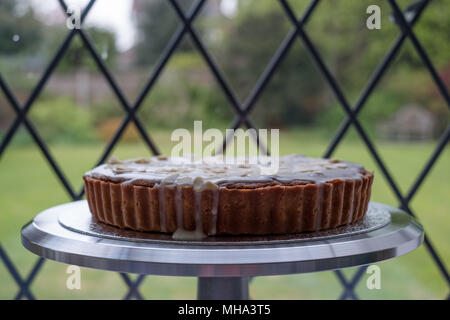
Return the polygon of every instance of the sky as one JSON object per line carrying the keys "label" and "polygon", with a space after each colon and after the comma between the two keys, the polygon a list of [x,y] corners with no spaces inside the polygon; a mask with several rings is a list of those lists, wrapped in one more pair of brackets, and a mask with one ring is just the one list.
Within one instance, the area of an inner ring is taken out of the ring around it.
{"label": "sky", "polygon": [[[125,51],[132,47],[136,38],[136,34],[131,12],[133,0],[97,0],[88,15],[86,21],[86,25],[94,25],[112,30],[116,35],[118,51]],[[45,16],[49,16],[51,13],[61,9],[57,0],[52,1],[30,0],[36,11]],[[236,14],[238,0],[221,0],[220,8],[224,15],[231,18]],[[88,2],[88,0],[66,0],[66,4],[84,7]]]}
{"label": "sky", "polygon": [[[132,47],[135,41],[135,30],[131,14],[132,0],[97,0],[88,15],[85,21],[86,25],[94,25],[109,29],[116,34],[118,51],[124,51]],[[57,1],[30,0],[35,10],[44,16],[48,16],[55,12],[62,9]],[[66,0],[67,6],[80,6],[83,8],[89,2],[86,0]]]}

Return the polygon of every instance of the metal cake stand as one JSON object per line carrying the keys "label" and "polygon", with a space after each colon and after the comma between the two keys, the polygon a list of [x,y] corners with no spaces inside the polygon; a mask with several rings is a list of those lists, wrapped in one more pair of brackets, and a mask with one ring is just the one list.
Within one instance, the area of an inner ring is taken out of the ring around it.
{"label": "metal cake stand", "polygon": [[248,277],[253,276],[264,276],[303,273],[337,269],[369,264],[403,255],[417,248],[423,242],[423,227],[410,216],[398,209],[382,204],[371,202],[365,218],[355,225],[337,228],[332,231],[273,236],[209,237],[202,240],[173,240],[170,235],[123,230],[95,222],[92,218],[86,201],[77,201],[50,208],[40,213],[22,229],[22,243],[30,251],[40,256],[64,263],[105,270],[132,273],[173,276],[198,276],[198,291],[197,295],[199,299],[248,299]]}

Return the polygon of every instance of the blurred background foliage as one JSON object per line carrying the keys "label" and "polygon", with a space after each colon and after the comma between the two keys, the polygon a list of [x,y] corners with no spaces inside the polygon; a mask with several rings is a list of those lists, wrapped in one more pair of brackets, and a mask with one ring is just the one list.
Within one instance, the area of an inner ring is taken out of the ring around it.
{"label": "blurred background foliage", "polygon": [[[123,120],[125,112],[79,36],[75,35],[68,49],[27,114],[75,190],[82,187],[82,175],[93,166]],[[448,108],[408,38],[358,116],[403,193],[408,190],[436,146],[436,139],[450,122]],[[318,157],[322,156],[345,114],[301,40],[297,38],[250,113],[250,117],[259,128],[280,128],[280,154],[301,153]],[[97,0],[83,26],[83,31],[132,106],[146,84],[171,36],[180,25],[179,19],[167,0]],[[244,102],[280,44],[293,27],[276,0],[208,0],[193,23],[193,27],[240,101]],[[399,34],[398,28],[390,17],[392,10],[386,0],[321,0],[306,24],[305,30],[344,92],[349,103],[353,106],[376,68]],[[203,127],[228,128],[235,116],[227,99],[188,34],[172,56],[138,111],[142,123],[163,153],[170,153],[172,130],[181,127],[192,129],[194,120],[203,120]],[[19,229],[40,211],[57,204],[70,201],[23,125],[0,158],[0,232],[0,241],[24,278],[37,258],[21,246]],[[0,73],[20,103],[25,103],[68,33],[65,16],[56,0],[0,0]],[[355,289],[362,299],[441,298],[448,296],[448,287],[423,246],[408,255],[383,263],[383,290],[368,290],[363,279]],[[446,266],[450,260],[449,231],[450,154],[446,148],[411,204]],[[47,260],[31,288],[38,298],[121,298],[126,288],[121,278],[115,273],[83,268],[83,291],[68,291],[65,286],[65,265]],[[342,288],[331,271],[314,274],[256,278],[251,284],[252,298],[277,299],[336,298]],[[450,84],[450,5],[447,0],[432,0],[414,29],[446,86]],[[361,163],[376,173],[372,200],[398,206],[397,201],[370,154],[352,127],[333,156]],[[140,288],[146,298],[195,299],[195,278],[149,277]],[[140,157],[149,153],[136,129],[131,123],[112,153],[121,158]],[[17,115],[0,92],[0,141]],[[0,299],[13,297],[18,287],[4,266],[0,261]],[[366,29],[367,6],[374,4],[381,7],[381,30]],[[122,33],[111,27],[121,15],[127,15],[132,26],[127,37],[132,40],[126,47],[122,43]],[[311,0],[288,0],[299,18],[303,14]],[[186,13],[194,0],[178,0]],[[397,0],[405,11],[415,0]],[[118,3],[129,3],[128,11],[118,9]],[[355,269],[347,269],[343,271],[349,279]],[[233,11],[223,5],[235,4]],[[86,4],[87,0],[72,0],[78,3]]]}
{"label": "blurred background foliage", "polygon": [[[221,14],[219,1],[211,0],[193,25],[241,101],[245,100],[272,56],[292,27],[277,1],[240,0],[233,16]],[[40,128],[47,117],[53,121],[47,122],[41,133],[48,139],[83,143],[106,138],[105,128],[117,126],[123,111],[114,101],[114,96],[102,79],[95,63],[78,36],[74,38],[68,51],[57,67],[54,77],[30,114]],[[349,103],[354,104],[363,87],[398,33],[398,29],[390,17],[391,10],[384,1],[378,3],[382,9],[382,30],[371,31],[365,28],[367,1],[340,1],[322,0],[309,20],[305,29],[348,97]],[[140,113],[146,126],[161,128],[190,127],[194,119],[202,119],[210,126],[223,128],[229,125],[233,114],[228,102],[191,40],[185,37],[154,89],[141,108]],[[282,128],[313,127],[330,134],[334,131],[344,115],[334,96],[301,41],[297,40],[273,77],[251,116],[260,127],[278,127]],[[37,13],[34,6],[27,1],[3,0],[0,5],[0,70],[23,102],[67,33],[64,17],[50,19]],[[105,28],[89,24],[89,15],[84,29],[96,49],[132,102],[136,98],[162,51],[179,25],[178,17],[167,2],[162,0],[134,1],[133,19],[136,30],[136,40],[132,48],[120,51],[117,47],[115,33]],[[430,112],[435,119],[433,137],[441,133],[449,119],[446,107],[413,47],[407,41],[401,53],[380,85],[383,89],[369,99],[369,105],[360,116],[372,134],[376,134],[380,123],[394,116],[399,109],[413,103]],[[442,0],[434,0],[414,29],[447,84],[450,76],[449,51],[450,7]],[[2,104],[0,111],[0,132],[4,132],[14,115],[9,107]],[[292,0],[291,4],[300,16],[309,2],[301,0]],[[180,1],[184,11],[189,10],[193,0]],[[64,117],[71,119],[78,116],[84,121],[69,121],[63,127]],[[410,1],[399,1],[404,9],[409,5]],[[61,117],[59,121],[50,117]],[[69,131],[70,139],[66,140]]]}

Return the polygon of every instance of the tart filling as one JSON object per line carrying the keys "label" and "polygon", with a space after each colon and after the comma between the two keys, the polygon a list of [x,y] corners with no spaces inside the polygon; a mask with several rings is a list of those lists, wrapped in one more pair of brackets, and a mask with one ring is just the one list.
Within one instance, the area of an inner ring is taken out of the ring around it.
{"label": "tart filling", "polygon": [[364,216],[369,201],[373,175],[358,164],[337,160],[310,158],[300,155],[287,155],[279,158],[279,168],[277,174],[268,174],[268,158],[261,162],[251,158],[235,158],[231,165],[228,159],[218,156],[203,159],[201,164],[186,158],[171,158],[162,156],[121,161],[115,158],[84,174],[87,199],[92,213],[95,219],[118,227],[144,231],[152,231],[173,233],[174,238],[200,238],[206,235],[225,234],[275,234],[322,230],[356,222]]}

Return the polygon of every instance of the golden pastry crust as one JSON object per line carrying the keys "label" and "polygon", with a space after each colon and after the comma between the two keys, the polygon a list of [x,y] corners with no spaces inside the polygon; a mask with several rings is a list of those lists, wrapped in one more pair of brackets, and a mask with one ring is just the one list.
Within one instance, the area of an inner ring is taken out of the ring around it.
{"label": "golden pastry crust", "polygon": [[370,198],[373,179],[373,173],[361,168],[361,177],[354,179],[337,179],[321,183],[296,180],[285,182],[234,182],[220,185],[217,189],[206,189],[195,191],[193,185],[162,185],[145,181],[136,181],[132,183],[114,180],[104,177],[84,176],[86,195],[90,209],[95,220],[121,228],[126,228],[135,230],[172,233],[180,229],[190,231],[199,230],[208,235],[231,235],[250,234],[261,235],[295,233],[323,230],[354,223],[362,219],[366,212]]}

